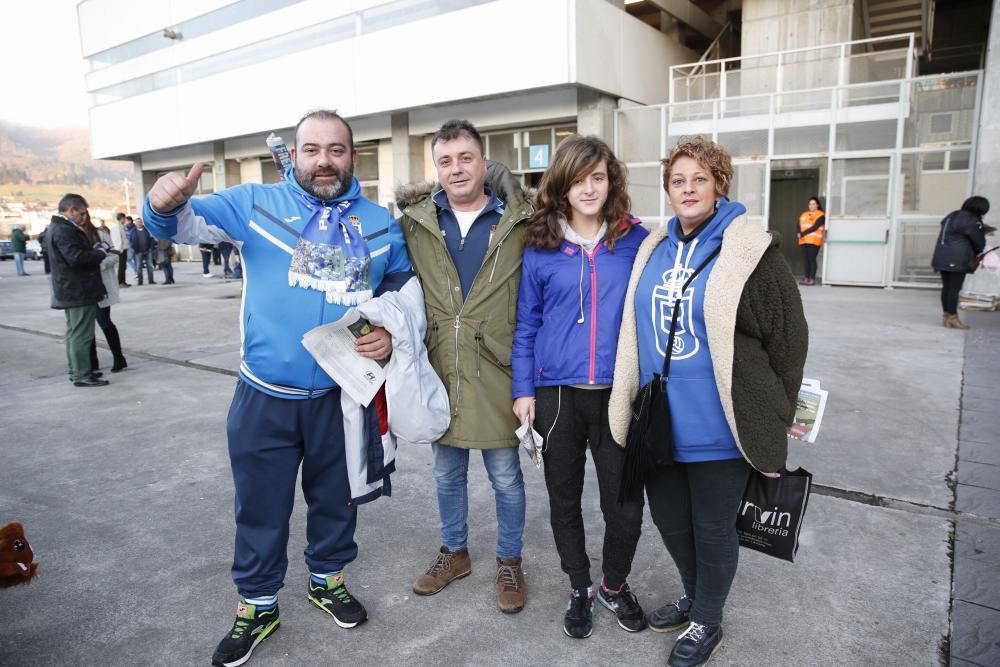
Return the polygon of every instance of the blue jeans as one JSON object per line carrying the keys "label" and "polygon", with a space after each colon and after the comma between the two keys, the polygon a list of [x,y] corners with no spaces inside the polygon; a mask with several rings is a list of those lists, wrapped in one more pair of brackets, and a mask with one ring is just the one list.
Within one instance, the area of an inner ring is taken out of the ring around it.
{"label": "blue jeans", "polygon": [[223,260],[224,275],[228,276],[232,274],[232,270],[230,267],[230,257],[233,249],[232,244],[227,243],[221,244],[219,249]]}
{"label": "blue jeans", "polygon": [[16,272],[17,276],[22,276],[26,275],[24,268],[24,263],[25,253],[19,252],[13,253],[15,262]]}
{"label": "blue jeans", "polygon": [[144,267],[148,275],[149,284],[155,284],[152,262],[150,258],[149,251],[143,252],[134,251],[133,254],[135,262],[136,279],[138,285],[143,285],[143,278],[142,273]]}
{"label": "blue jeans", "polygon": [[[483,462],[495,494],[498,529],[496,555],[502,559],[521,557],[522,541],[525,519],[525,496],[523,479],[519,461],[519,447],[482,450]],[[434,458],[433,469],[436,484],[443,545],[453,551],[467,546],[468,534],[468,467],[470,450],[435,443],[432,448]]]}

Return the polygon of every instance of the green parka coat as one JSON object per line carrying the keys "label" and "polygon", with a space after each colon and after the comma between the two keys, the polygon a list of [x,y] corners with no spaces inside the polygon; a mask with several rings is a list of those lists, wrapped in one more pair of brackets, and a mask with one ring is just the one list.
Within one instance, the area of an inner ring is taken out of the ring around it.
{"label": "green parka coat", "polygon": [[426,345],[431,363],[447,388],[452,412],[450,429],[440,438],[440,444],[469,449],[489,449],[518,446],[514,431],[519,425],[512,411],[511,386],[511,353],[520,278],[524,228],[535,211],[508,170],[490,162],[490,187],[507,205],[489,244],[484,261],[464,302],[458,273],[442,237],[432,193],[440,187],[432,183],[403,186],[396,190],[397,204],[403,213],[399,221],[413,267],[423,286],[428,324]]}

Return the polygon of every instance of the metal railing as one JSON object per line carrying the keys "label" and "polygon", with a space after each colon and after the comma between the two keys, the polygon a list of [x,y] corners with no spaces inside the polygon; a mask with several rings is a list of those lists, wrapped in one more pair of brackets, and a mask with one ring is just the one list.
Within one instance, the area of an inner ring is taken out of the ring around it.
{"label": "metal railing", "polygon": [[[734,96],[816,88],[816,81],[828,81],[830,85],[841,86],[913,78],[915,68],[915,37],[912,33],[721,59],[700,61],[669,67],[669,103],[732,97],[730,77],[739,75],[739,84]],[[899,48],[865,51],[872,44],[885,45],[899,42]],[[753,90],[744,90],[744,80]]]}

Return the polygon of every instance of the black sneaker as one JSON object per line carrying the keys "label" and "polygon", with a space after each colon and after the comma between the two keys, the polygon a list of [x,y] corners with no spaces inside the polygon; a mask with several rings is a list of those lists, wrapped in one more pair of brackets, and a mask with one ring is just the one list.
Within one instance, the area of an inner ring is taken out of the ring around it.
{"label": "black sneaker", "polygon": [[668,660],[668,666],[673,667],[696,667],[706,664],[721,646],[722,635],[721,624],[713,625],[706,625],[691,621],[687,629],[677,639]]}
{"label": "black sneaker", "polygon": [[664,633],[675,631],[684,627],[688,624],[690,611],[693,605],[692,599],[685,595],[675,602],[667,604],[651,613],[648,618],[648,623],[651,630]]}
{"label": "black sneaker", "polygon": [[646,628],[647,624],[644,613],[639,604],[635,595],[631,592],[626,582],[617,593],[604,590],[603,585],[599,587],[598,600],[603,606],[615,613],[619,626],[629,632],[638,632]]}
{"label": "black sneaker", "polygon": [[563,628],[566,635],[572,638],[586,638],[592,635],[593,596],[589,588],[579,588],[572,591],[564,618]]}
{"label": "black sneaker", "polygon": [[235,667],[243,664],[249,660],[253,651],[262,641],[276,632],[280,624],[278,605],[258,612],[256,605],[240,602],[237,607],[236,619],[232,628],[219,644],[212,656],[212,665],[219,667]]}
{"label": "black sneaker", "polygon": [[310,576],[308,584],[308,599],[318,607],[332,616],[337,625],[343,628],[352,628],[366,621],[368,617],[364,606],[348,592],[344,583],[343,573],[333,576],[326,576],[326,584],[316,584]]}

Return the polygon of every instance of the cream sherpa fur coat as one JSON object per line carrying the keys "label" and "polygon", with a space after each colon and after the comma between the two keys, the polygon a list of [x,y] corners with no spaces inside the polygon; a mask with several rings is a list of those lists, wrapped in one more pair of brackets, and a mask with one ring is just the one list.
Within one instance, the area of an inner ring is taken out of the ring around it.
{"label": "cream sherpa fur coat", "polygon": [[[808,330],[797,285],[779,249],[780,237],[765,231],[742,215],[733,221],[724,233],[721,252],[706,284],[704,302],[705,329],[724,415],[740,451],[751,465],[762,472],[773,472],[784,466],[787,454],[786,430],[793,418],[808,345]],[[638,251],[627,292],[609,409],[610,433],[620,445],[625,445],[633,404],[639,388],[639,363],[634,302],[637,284],[655,248],[668,235],[666,226],[651,232]]]}

